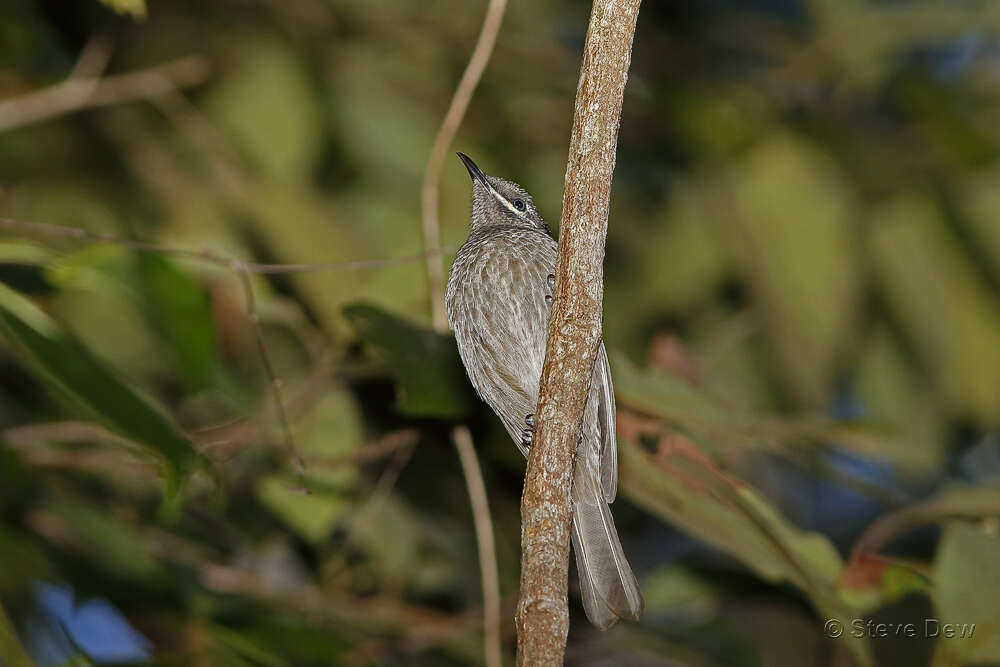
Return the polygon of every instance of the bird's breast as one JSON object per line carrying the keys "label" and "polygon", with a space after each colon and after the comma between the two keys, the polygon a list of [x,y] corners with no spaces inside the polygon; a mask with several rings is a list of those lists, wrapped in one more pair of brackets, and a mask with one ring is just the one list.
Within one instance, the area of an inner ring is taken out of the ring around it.
{"label": "bird's breast", "polygon": [[472,236],[460,249],[450,274],[447,295],[448,316],[459,344],[480,346],[486,357],[537,378],[541,371],[551,296],[548,278],[554,269],[556,242],[543,232],[517,228]]}

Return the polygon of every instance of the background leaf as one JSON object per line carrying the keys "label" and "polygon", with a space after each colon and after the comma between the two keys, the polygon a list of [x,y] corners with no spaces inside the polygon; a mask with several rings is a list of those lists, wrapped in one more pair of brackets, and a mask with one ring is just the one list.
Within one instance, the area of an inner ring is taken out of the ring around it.
{"label": "background leaf", "polygon": [[376,307],[366,304],[354,304],[344,309],[359,338],[375,349],[392,369],[398,381],[397,404],[400,410],[408,414],[430,417],[454,417],[467,414],[473,402],[469,385],[464,374],[453,337],[422,329]]}
{"label": "background leaf", "polygon": [[20,348],[42,381],[126,438],[148,446],[151,453],[158,454],[167,465],[167,494],[176,495],[182,482],[200,459],[191,444],[165,415],[121,382],[77,342],[63,334],[46,316],[0,284],[0,325],[7,340]]}
{"label": "background leaf", "polygon": [[0,605],[0,655],[4,655],[4,660],[12,667],[34,667],[35,663],[31,659],[24,650],[20,643],[8,616]]}
{"label": "background leaf", "polygon": [[[499,421],[470,386],[450,336],[432,333],[419,199],[428,153],[482,25],[482,6],[459,2],[301,0],[230,3],[6,1],[0,32],[0,301],[0,598],[22,645],[39,665],[81,657],[39,604],[38,581],[128,621],[163,665],[480,664],[482,652],[480,565],[468,492],[449,434],[460,423],[472,432],[488,492],[504,601],[518,590],[522,460]],[[994,565],[976,539],[941,532],[953,520],[992,536],[1000,471],[1000,244],[999,4],[995,1],[757,0],[643,4],[618,142],[605,262],[604,333],[616,389],[622,477],[613,511],[623,547],[648,599],[643,620],[589,633],[571,579],[569,663],[631,664],[955,667],[977,647],[929,638],[833,640],[823,632],[826,618],[919,624],[972,595],[967,608],[987,613]],[[508,3],[498,40],[454,143],[489,173],[524,185],[553,229],[558,221],[588,3]],[[447,159],[439,183],[440,260],[446,269],[469,232],[470,181],[459,159]],[[162,64],[193,56],[210,65],[206,80],[152,98],[116,103],[116,95],[161,87]],[[246,295],[232,265],[197,258],[201,250],[236,261],[298,265],[250,277],[261,339],[248,319]],[[185,258],[86,241],[87,234],[183,249]],[[275,407],[276,392],[307,470],[300,481]],[[502,613],[505,658],[514,655],[513,627]],[[176,502],[165,506],[155,475],[163,472]],[[41,122],[25,122],[40,105],[56,114]],[[62,113],[52,102],[98,104]],[[261,340],[275,368],[274,377],[261,364]]]}
{"label": "background leaf", "polygon": [[138,257],[142,291],[146,299],[148,316],[158,331],[163,332],[185,377],[188,390],[195,392],[210,386],[215,372],[216,338],[210,310],[210,304],[204,289],[187,274],[179,270],[163,258],[148,254]]}
{"label": "background leaf", "polygon": [[130,14],[137,19],[141,19],[146,17],[147,11],[145,0],[98,0],[103,4],[114,10],[116,12],[122,14]]}
{"label": "background leaf", "polygon": [[956,633],[962,628],[970,629],[972,637],[956,635],[950,638],[942,634],[938,644],[938,654],[958,656],[965,660],[987,662],[1000,660],[1000,581],[996,566],[1000,553],[1000,539],[968,525],[953,523],[946,528],[935,561],[934,571],[936,607],[940,615],[941,631],[945,632],[947,623],[954,624]]}

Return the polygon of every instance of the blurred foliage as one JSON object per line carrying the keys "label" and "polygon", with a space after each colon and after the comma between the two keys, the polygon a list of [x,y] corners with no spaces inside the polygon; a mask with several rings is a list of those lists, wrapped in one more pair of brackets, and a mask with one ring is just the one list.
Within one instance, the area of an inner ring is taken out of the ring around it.
{"label": "blurred foliage", "polygon": [[[648,601],[644,620],[598,634],[574,605],[568,660],[579,665],[943,665],[1000,663],[1000,128],[1000,8],[994,0],[668,0],[643,6],[622,122],[606,263],[605,332],[617,388],[621,481],[614,516]],[[305,495],[279,424],[239,274],[221,262],[7,231],[0,243],[0,656],[2,664],[85,664],[99,660],[93,614],[109,602],[135,630],[118,640],[162,665],[480,664],[482,635],[477,551],[464,481],[447,434],[457,420],[471,425],[482,461],[497,535],[507,657],[512,658],[523,460],[465,380],[451,337],[430,331],[426,277],[420,260],[249,277],[260,329],[307,472]],[[101,1],[8,0],[0,24],[0,110],[15,117],[19,96],[57,84],[79,68],[120,74],[198,53],[213,64],[207,84],[160,98],[71,114],[0,132],[0,217],[54,224],[252,261],[293,264],[410,257],[420,252],[419,187],[430,144],[478,31],[483,6],[446,0],[366,3],[340,0]],[[511,3],[494,55],[455,145],[490,172],[524,183],[551,224],[557,224],[572,105],[587,17],[586,2]],[[467,235],[468,180],[457,160],[440,183],[445,262]],[[54,610],[43,591],[68,585],[78,613]],[[919,636],[901,639],[852,629],[913,624]],[[946,637],[944,624],[977,624],[972,637]],[[826,635],[828,618],[846,628],[839,640]]]}

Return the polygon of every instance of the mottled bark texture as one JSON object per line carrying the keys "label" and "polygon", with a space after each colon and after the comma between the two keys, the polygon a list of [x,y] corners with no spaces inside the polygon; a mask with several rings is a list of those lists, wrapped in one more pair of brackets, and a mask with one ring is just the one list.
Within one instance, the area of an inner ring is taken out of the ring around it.
{"label": "mottled bark texture", "polygon": [[536,431],[530,452],[521,505],[522,535],[520,595],[516,615],[519,665],[562,665],[569,624],[567,599],[570,538],[572,516],[571,493],[574,459],[597,352],[601,339],[604,256],[611,184],[615,162],[618,128],[640,0],[594,0],[577,92],[560,226],[555,291],[536,418]]}

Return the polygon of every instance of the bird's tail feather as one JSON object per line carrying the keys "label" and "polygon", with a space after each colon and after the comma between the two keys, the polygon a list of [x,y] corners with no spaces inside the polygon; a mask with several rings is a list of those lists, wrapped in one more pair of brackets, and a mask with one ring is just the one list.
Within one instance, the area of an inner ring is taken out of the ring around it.
{"label": "bird's tail feather", "polygon": [[624,555],[609,507],[600,496],[595,496],[592,501],[575,498],[572,539],[580,579],[583,604],[587,616],[591,623],[604,631],[620,618],[638,619],[642,612],[644,603],[634,575]]}

